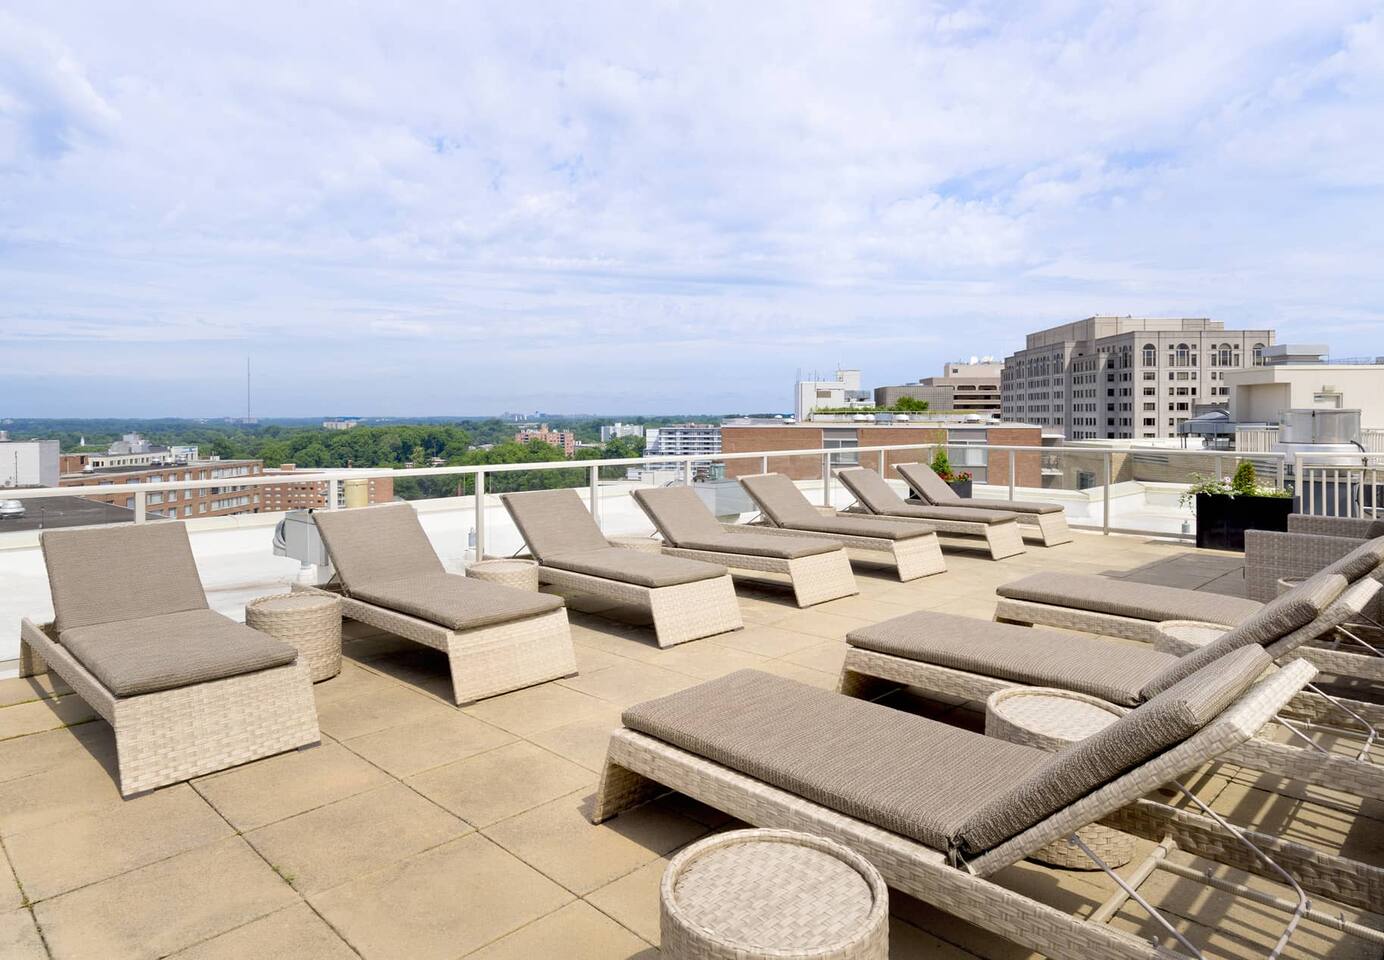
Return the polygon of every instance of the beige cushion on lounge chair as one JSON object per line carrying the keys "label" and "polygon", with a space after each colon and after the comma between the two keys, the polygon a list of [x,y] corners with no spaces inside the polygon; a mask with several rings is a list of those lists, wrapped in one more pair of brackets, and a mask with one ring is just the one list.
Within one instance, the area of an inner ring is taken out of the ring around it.
{"label": "beige cushion on lounge chair", "polygon": [[925,464],[897,464],[896,469],[909,485],[911,490],[925,502],[941,506],[959,504],[971,509],[1006,511],[1025,515],[1064,513],[1062,504],[1047,502],[1034,502],[1010,500],[987,501],[961,498]]}
{"label": "beige cushion on lounge chair", "polygon": [[1346,577],[1322,573],[1315,576],[1263,606],[1252,615],[1211,643],[1182,657],[1148,682],[1141,694],[1144,699],[1153,698],[1198,670],[1238,648],[1251,645],[1263,647],[1285,637],[1315,620],[1340,596],[1347,586]]}
{"label": "beige cushion on lounge chair", "polygon": [[410,577],[442,575],[445,571],[411,504],[402,503],[338,511],[315,511],[313,516],[345,593],[354,597],[355,590],[368,584],[388,583]]}
{"label": "beige cushion on lounge chair", "polygon": [[59,641],[107,689],[117,697],[131,697],[231,677],[293,663],[298,655],[294,648],[210,610],[200,609],[70,628],[60,634]]}
{"label": "beige cushion on lounge chair", "polygon": [[924,524],[868,517],[822,517],[790,480],[781,474],[764,474],[741,478],[740,482],[751,495],[761,509],[776,525],[787,529],[891,540],[903,540],[932,534],[935,530]]}
{"label": "beige cushion on lounge chair", "polygon": [[996,590],[1001,597],[1151,621],[1180,620],[1197,620],[1234,626],[1259,611],[1262,604],[1242,598],[1150,584],[1095,575],[1054,572],[1043,572],[1001,585]]}
{"label": "beige cushion on lounge chair", "polygon": [[1054,754],[1040,769],[1019,776],[1010,791],[981,805],[962,827],[962,850],[970,855],[982,852],[1028,828],[1127,771],[1177,745],[1207,725],[1272,664],[1272,658],[1259,646],[1250,646],[1233,652],[1186,678],[1097,733]]}
{"label": "beige cushion on lounge chair", "polygon": [[685,485],[634,490],[633,497],[670,545],[690,549],[743,554],[783,559],[792,559],[832,552],[840,546],[815,538],[793,538],[749,532],[727,532],[694,491]]}
{"label": "beige cushion on lounge chair", "polygon": [[897,464],[896,469],[914,491],[927,501],[940,505],[955,502],[962,502],[962,498],[925,463]]}
{"label": "beige cushion on lounge chair", "polygon": [[58,632],[79,627],[207,608],[206,596],[194,561],[184,523],[167,521],[89,529],[44,531],[40,537],[55,613],[55,628]]}
{"label": "beige cushion on lounge chair", "polygon": [[453,630],[467,630],[537,616],[563,607],[563,599],[553,595],[511,588],[453,574],[441,573],[368,584],[353,591],[354,598],[428,621]]}
{"label": "beige cushion on lounge chair", "polygon": [[934,520],[945,520],[992,525],[1018,520],[1017,516],[1011,513],[974,509],[961,505],[955,506],[921,505],[908,503],[895,492],[877,472],[865,468],[854,468],[840,471],[837,476],[871,513],[882,516]]}
{"label": "beige cushion on lounge chair", "polygon": [[758,671],[743,670],[666,697],[633,706],[623,713],[625,726],[819,804],[943,851],[948,849],[977,804],[1005,792],[1013,782],[1049,762],[1044,751],[991,738],[869,702],[851,698]]}
{"label": "beige cushion on lounge chair", "polygon": [[1148,646],[1119,645],[1103,639],[1030,628],[931,611],[920,611],[849,632],[847,642],[854,647],[1026,685],[1051,686],[1083,693],[1126,706],[1138,705],[1144,687],[1154,678],[1178,662],[1178,656],[1157,651]]}
{"label": "beige cushion on lounge chair", "polygon": [[574,489],[554,489],[502,494],[501,498],[533,556],[543,563],[560,554],[586,552],[608,548],[609,544]]}
{"label": "beige cushion on lounge chair", "polygon": [[721,566],[701,561],[653,554],[617,547],[607,546],[599,549],[576,553],[565,553],[544,558],[545,566],[654,589],[718,578],[727,575],[727,570]]}
{"label": "beige cushion on lounge chair", "polygon": [[782,559],[789,560],[835,552],[841,549],[840,544],[827,540],[805,537],[799,538],[776,535],[725,531],[715,536],[703,538],[693,538],[679,542],[678,546],[690,549]]}

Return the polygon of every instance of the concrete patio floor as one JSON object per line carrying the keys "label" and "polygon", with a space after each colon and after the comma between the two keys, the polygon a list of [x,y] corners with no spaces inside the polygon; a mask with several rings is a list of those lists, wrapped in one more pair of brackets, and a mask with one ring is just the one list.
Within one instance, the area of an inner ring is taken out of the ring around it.
{"label": "concrete patio floor", "polygon": [[[997,584],[1039,569],[1127,574],[1133,579],[1233,593],[1241,582],[1238,558],[1137,538],[1078,533],[1075,543],[996,562],[948,543],[948,573],[902,585],[884,571],[857,570],[861,595],[799,611],[782,591],[740,586],[746,629],[660,651],[638,613],[570,599],[580,675],[458,709],[448,702],[449,685],[443,655],[391,638],[350,629],[342,674],[316,686],[322,744],[122,801],[112,776],[114,745],[110,731],[80,700],[46,678],[0,680],[0,957],[7,958],[398,958],[621,958],[657,955],[658,882],[668,857],[689,842],[733,824],[716,811],[674,795],[595,827],[585,819],[609,737],[623,707],[747,666],[832,689],[849,629],[923,608],[990,618]],[[1216,763],[1190,778],[1201,798],[1234,821],[1384,864],[1384,809],[1378,804]],[[1264,956],[1285,917],[1160,873],[1144,887],[1211,956]],[[905,896],[892,892],[891,957],[1024,958],[1029,952]],[[1082,915],[1114,889],[1105,876],[1024,864],[1004,870],[998,881]],[[1306,922],[1287,951],[1292,957],[1379,957],[1379,948]],[[976,728],[981,718],[972,705],[945,704],[898,694],[891,704]],[[1137,908],[1125,907],[1112,923],[1149,938],[1159,931]],[[1342,915],[1384,929],[1384,918],[1342,907]]]}

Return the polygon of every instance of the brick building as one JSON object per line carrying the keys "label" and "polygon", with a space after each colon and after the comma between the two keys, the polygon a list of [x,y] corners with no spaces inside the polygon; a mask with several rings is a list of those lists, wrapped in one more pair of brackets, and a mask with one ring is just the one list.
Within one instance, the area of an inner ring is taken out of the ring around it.
{"label": "brick building", "polygon": [[575,454],[576,444],[575,434],[569,431],[553,430],[545,423],[536,428],[527,427],[517,432],[514,437],[515,442],[525,444],[531,441],[538,441],[561,448],[567,457],[571,457]]}
{"label": "brick building", "polygon": [[[286,463],[277,468],[265,468],[264,476],[286,476],[285,482],[261,486],[262,512],[279,512],[291,510],[328,508],[329,485],[319,471],[308,470],[299,473],[295,464]],[[338,477],[339,505],[345,506],[349,482],[364,484],[367,492],[366,502],[370,504],[385,503],[394,500],[394,482],[392,477],[365,478]]]}
{"label": "brick building", "polygon": [[[87,488],[125,484],[147,484],[183,481],[226,480],[224,484],[175,491],[150,491],[146,496],[146,515],[183,519],[261,512],[262,506],[260,488],[236,484],[235,479],[261,476],[264,472],[261,460],[207,460],[197,462],[133,467],[94,467],[82,472],[62,476],[58,484],[64,487]],[[134,508],[134,493],[101,495],[98,489],[88,492],[84,489],[82,496],[95,501],[130,508]]]}
{"label": "brick building", "polygon": [[[971,472],[977,482],[1008,483],[1010,452],[988,450],[988,445],[1040,447],[1041,429],[1033,425],[1014,423],[973,423],[945,421],[880,425],[822,422],[796,423],[747,421],[743,423],[729,422],[722,424],[722,449],[724,453],[940,443],[975,446],[953,446],[948,452],[954,470]],[[898,463],[915,462],[928,457],[927,451],[895,451],[883,455],[844,453],[833,456],[834,468],[858,465],[880,470],[887,478],[894,478],[892,467]],[[768,471],[786,474],[797,481],[821,478],[822,463],[820,455],[769,456]],[[1015,485],[1041,488],[1041,453],[1015,453]],[[731,478],[762,472],[761,459],[726,460],[726,476]]]}

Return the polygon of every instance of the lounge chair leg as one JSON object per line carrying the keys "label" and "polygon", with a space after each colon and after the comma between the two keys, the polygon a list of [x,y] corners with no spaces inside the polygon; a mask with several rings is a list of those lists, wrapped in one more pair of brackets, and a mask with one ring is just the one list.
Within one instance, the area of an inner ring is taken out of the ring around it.
{"label": "lounge chair leg", "polygon": [[877,677],[855,671],[843,666],[838,683],[838,693],[858,699],[876,700],[895,689],[899,688],[900,684]]}
{"label": "lounge chair leg", "polygon": [[599,824],[625,811],[638,806],[670,791],[659,783],[624,767],[608,759],[599,784],[590,818],[593,824]]}
{"label": "lounge chair leg", "polygon": [[20,644],[18,676],[23,677],[40,675],[48,672],[47,665],[39,653],[28,643],[21,638]]}
{"label": "lounge chair leg", "polygon": [[1037,518],[1037,524],[1044,546],[1049,547],[1072,542],[1073,538],[1069,529],[1065,514],[1040,514]]}
{"label": "lounge chair leg", "polygon": [[1024,553],[1025,549],[1017,520],[986,527],[985,538],[992,560],[999,560]]}

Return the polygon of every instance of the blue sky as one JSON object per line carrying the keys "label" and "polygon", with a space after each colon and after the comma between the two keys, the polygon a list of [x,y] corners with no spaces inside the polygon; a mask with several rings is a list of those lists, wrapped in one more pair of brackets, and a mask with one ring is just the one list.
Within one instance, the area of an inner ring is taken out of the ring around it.
{"label": "blue sky", "polygon": [[1329,343],[1335,355],[1384,354],[1384,17],[1377,3],[928,4],[924,3],[605,4],[49,3],[10,4],[0,28],[0,416],[219,416],[242,409],[244,357],[253,357],[258,414],[478,414],[525,409],[627,413],[786,409],[796,371],[858,365],[870,385],[929,376],[948,358],[1016,350],[1027,330],[1096,313],[1213,316],[1232,326],[1273,325],[1283,340]]}

